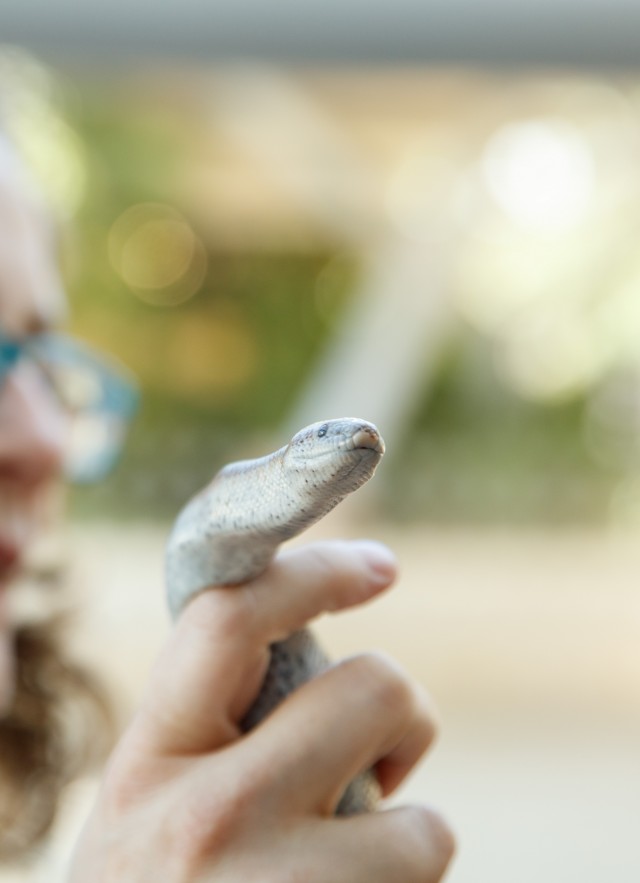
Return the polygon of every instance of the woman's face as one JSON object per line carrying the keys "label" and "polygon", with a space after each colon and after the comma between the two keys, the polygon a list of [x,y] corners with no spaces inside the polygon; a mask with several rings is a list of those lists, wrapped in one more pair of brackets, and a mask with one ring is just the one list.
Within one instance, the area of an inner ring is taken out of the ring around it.
{"label": "woman's face", "polygon": [[[35,366],[24,358],[0,385],[0,713],[10,699],[13,687],[12,630],[7,602],[7,589],[19,571],[37,526],[39,509],[61,473],[65,424],[64,415]],[[16,163],[0,144],[0,330],[17,339],[59,323],[63,309],[60,281],[56,270],[51,230],[36,200],[32,195]]]}

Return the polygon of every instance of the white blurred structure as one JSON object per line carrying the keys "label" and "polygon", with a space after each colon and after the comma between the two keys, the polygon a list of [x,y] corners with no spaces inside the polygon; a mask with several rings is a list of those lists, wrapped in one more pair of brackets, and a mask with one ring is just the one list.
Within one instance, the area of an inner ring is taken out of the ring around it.
{"label": "white blurred structure", "polygon": [[211,95],[214,126],[291,194],[304,214],[309,215],[325,234],[359,254],[365,271],[351,308],[289,420],[289,432],[322,418],[344,415],[361,416],[382,426],[388,444],[400,439],[416,399],[437,360],[454,315],[447,285],[450,251],[456,245],[455,232],[439,202],[430,205],[428,195],[421,206],[426,221],[417,238],[411,238],[396,228],[393,216],[376,206],[377,174],[364,150],[358,148],[347,128],[294,77],[264,66],[245,66],[239,69],[227,69],[215,82]]}

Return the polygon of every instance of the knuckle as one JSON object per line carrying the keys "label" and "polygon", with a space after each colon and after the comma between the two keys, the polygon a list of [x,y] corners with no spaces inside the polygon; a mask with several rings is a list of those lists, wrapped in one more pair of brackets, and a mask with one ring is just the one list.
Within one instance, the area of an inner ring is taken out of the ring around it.
{"label": "knuckle", "polygon": [[319,579],[332,580],[340,579],[346,575],[352,576],[354,571],[362,567],[360,557],[354,549],[354,544],[342,539],[333,539],[313,542],[301,550],[301,554],[308,556],[308,562],[315,570]]}
{"label": "knuckle", "polygon": [[445,820],[437,811],[425,806],[414,806],[406,809],[402,814],[402,820],[404,828],[405,841],[420,863],[422,867],[430,869],[433,874],[426,879],[438,879],[450,861],[455,851],[456,846],[454,834]]}
{"label": "knuckle", "polygon": [[416,698],[414,684],[393,659],[379,652],[371,652],[355,657],[350,661],[352,672],[352,676],[360,682],[360,688],[368,696],[370,701],[374,702],[386,711],[395,715],[407,713],[414,709]]}
{"label": "knuckle", "polygon": [[305,620],[316,615],[321,611],[332,611],[342,606],[339,600],[346,578],[343,556],[337,552],[337,544],[316,543],[296,551],[297,565],[294,572],[297,580],[306,587],[305,597],[308,602],[304,615]]}
{"label": "knuckle", "polygon": [[252,620],[252,605],[247,602],[247,593],[240,588],[231,587],[229,588],[217,588],[203,591],[190,603],[184,615],[184,621],[188,628],[198,630],[216,636],[220,635],[229,636],[246,633]]}
{"label": "knuckle", "polygon": [[320,582],[331,582],[336,579],[339,569],[339,565],[342,554],[338,552],[340,548],[339,544],[333,543],[316,543],[309,546],[304,550],[304,554],[308,557],[308,565],[312,567],[316,579]]}

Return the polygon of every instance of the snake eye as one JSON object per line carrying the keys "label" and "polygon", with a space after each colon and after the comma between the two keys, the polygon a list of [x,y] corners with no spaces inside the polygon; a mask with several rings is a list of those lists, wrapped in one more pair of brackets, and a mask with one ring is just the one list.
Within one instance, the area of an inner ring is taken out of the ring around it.
{"label": "snake eye", "polygon": [[328,424],[324,424],[318,429],[317,436],[318,438],[322,438],[327,435],[328,428]]}

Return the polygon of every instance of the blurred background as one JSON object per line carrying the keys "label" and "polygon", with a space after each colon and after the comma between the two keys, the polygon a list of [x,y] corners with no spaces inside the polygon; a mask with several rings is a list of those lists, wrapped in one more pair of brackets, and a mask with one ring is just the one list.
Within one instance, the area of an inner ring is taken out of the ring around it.
{"label": "blurred background", "polygon": [[[427,14],[408,1],[381,5],[377,19],[350,5],[337,17],[315,11],[307,22],[278,2],[269,21],[249,1],[215,21],[192,0],[180,19],[106,6],[93,24],[67,1],[56,11],[36,2],[3,14],[0,84],[5,125],[41,182],[60,225],[60,254],[69,293],[72,332],[114,354],[137,375],[144,395],[125,456],[107,482],[70,492],[71,524],[62,541],[72,563],[72,593],[79,603],[76,651],[106,674],[125,722],[168,628],[162,593],[162,548],[177,508],[227,460],[270,452],[307,422],[351,413],[378,423],[389,449],[373,483],[314,529],[314,536],[372,534],[397,550],[404,574],[395,592],[369,608],[319,623],[324,642],[338,655],[376,646],[393,653],[430,688],[442,713],[442,741],[397,799],[425,800],[443,809],[459,836],[459,854],[447,878],[455,883],[638,881],[640,873],[640,586],[640,75],[636,71],[640,10],[575,6],[567,0],[531,15],[494,0]],[[72,787],[53,842],[36,867],[6,872],[0,880],[57,880],[94,782]]]}

